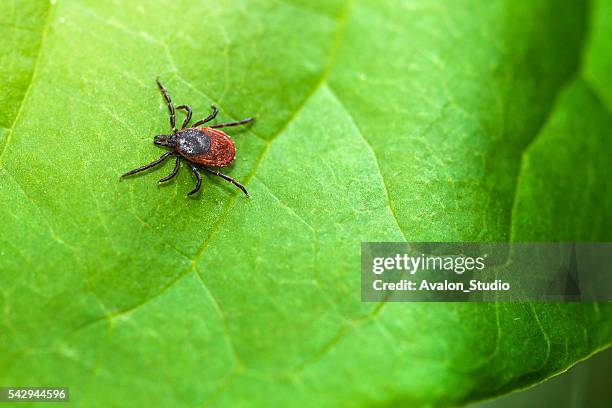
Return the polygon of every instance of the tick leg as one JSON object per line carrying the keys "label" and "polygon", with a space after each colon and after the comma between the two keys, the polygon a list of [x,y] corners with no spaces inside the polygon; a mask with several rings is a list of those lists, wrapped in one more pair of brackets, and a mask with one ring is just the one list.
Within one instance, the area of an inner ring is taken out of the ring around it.
{"label": "tick leg", "polygon": [[189,162],[187,162],[188,165],[192,171],[192,172],[196,178],[197,181],[196,186],[192,191],[187,194],[187,196],[190,196],[198,192],[200,189],[202,181],[201,176],[196,166]]}
{"label": "tick leg", "polygon": [[229,176],[219,172],[219,171],[212,170],[208,168],[202,168],[206,171],[210,173],[218,176],[230,182],[236,186],[240,189],[249,197],[250,197],[246,189],[241,183]]}
{"label": "tick leg", "polygon": [[176,109],[181,109],[186,111],[187,113],[187,115],[182,124],[182,125],[181,129],[185,129],[188,125],[191,119],[192,115],[192,109],[190,106],[186,105],[179,105],[181,106],[177,106]]}
{"label": "tick leg", "polygon": [[212,120],[216,117],[218,113],[218,109],[213,105],[211,105],[212,111],[212,113],[204,119],[194,123],[192,127],[196,127],[203,124],[208,122]]}
{"label": "tick leg", "polygon": [[232,126],[236,126],[248,123],[254,120],[256,118],[252,117],[250,118],[245,119],[235,122],[233,122],[220,124],[209,126],[212,128],[220,128]]}
{"label": "tick leg", "polygon": [[170,124],[173,131],[173,133],[177,133],[177,131],[175,123],[175,113],[174,106],[169,95],[167,90],[166,89],[159,80],[160,79],[156,79],[157,84],[159,88],[167,103],[168,108],[170,117]]}
{"label": "tick leg", "polygon": [[148,164],[135,169],[128,172],[122,175],[121,177],[125,177],[145,170],[153,167],[161,163],[168,157],[174,153],[174,152],[171,151],[164,154],[158,159]]}
{"label": "tick leg", "polygon": [[170,175],[167,176],[159,180],[158,183],[162,183],[167,181],[173,178],[178,174],[180,167],[180,157],[177,156],[176,159],[174,168]]}

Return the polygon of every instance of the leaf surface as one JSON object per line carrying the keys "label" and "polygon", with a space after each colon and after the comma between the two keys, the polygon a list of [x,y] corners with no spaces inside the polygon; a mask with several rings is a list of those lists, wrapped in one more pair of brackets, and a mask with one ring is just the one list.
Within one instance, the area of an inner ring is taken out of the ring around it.
{"label": "leaf surface", "polygon": [[[0,383],[14,385],[69,385],[73,404],[80,406],[296,406],[421,406],[460,404],[530,386],[564,370],[612,342],[612,307],[608,304],[478,304],[360,303],[359,250],[361,241],[612,241],[612,188],[608,177],[612,148],[610,20],[610,0],[590,4],[568,0],[500,1],[341,2],[331,1],[126,2],[5,0],[0,15],[0,146],[0,311]],[[227,130],[237,144],[237,160],[226,172],[248,186],[252,200],[223,180],[205,177],[202,194],[191,200],[184,197],[195,181],[185,168],[168,186],[155,185],[173,165],[119,182],[118,175],[162,155],[151,142],[153,135],[170,132],[166,109],[153,81],[159,75],[177,104],[191,104],[198,119],[208,114],[212,102],[220,108],[219,120],[229,121],[257,114],[255,126]]]}

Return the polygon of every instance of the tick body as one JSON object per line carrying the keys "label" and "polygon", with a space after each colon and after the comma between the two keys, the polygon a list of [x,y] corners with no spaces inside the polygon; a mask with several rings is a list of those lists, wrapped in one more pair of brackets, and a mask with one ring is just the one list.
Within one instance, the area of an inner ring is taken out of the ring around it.
{"label": "tick body", "polygon": [[202,128],[191,128],[180,131],[177,135],[175,150],[182,156],[188,160],[201,165],[222,167],[229,166],[233,161],[235,157],[235,147],[234,143],[228,135],[221,131],[210,127]]}
{"label": "tick body", "polygon": [[185,160],[196,179],[196,187],[187,195],[190,196],[198,192],[201,186],[201,179],[200,170],[216,175],[230,182],[239,188],[248,196],[246,188],[240,183],[231,177],[209,167],[227,167],[234,161],[236,152],[234,143],[230,137],[218,128],[242,125],[251,122],[255,118],[249,118],[239,121],[214,125],[206,127],[199,126],[213,120],[219,111],[212,105],[212,114],[188,127],[192,116],[192,109],[186,105],[179,105],[176,109],[186,110],[186,117],[179,131],[175,126],[175,109],[170,97],[164,86],[157,79],[157,84],[167,103],[170,116],[170,123],[173,133],[168,135],[155,135],[154,143],[159,146],[167,147],[172,149],[153,162],[121,175],[125,177],[148,169],[161,164],[167,157],[175,156],[175,166],[171,174],[159,180],[160,183],[168,181],[177,175],[180,168],[181,160]]}

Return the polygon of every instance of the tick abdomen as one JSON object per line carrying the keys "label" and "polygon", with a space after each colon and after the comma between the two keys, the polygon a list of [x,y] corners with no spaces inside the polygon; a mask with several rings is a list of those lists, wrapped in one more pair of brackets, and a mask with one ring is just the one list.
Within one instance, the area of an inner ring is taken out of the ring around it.
{"label": "tick abdomen", "polygon": [[235,157],[235,147],[233,141],[222,131],[207,127],[202,128],[189,128],[182,131],[177,134],[177,141],[176,148],[177,152],[189,160],[196,163],[204,165],[220,167],[227,166],[232,163]]}

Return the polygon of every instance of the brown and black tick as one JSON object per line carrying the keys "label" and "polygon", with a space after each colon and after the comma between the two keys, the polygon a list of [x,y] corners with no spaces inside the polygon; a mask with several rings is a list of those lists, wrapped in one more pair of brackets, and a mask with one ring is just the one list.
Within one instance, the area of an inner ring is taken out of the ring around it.
{"label": "brown and black tick", "polygon": [[148,169],[161,164],[167,157],[176,156],[174,169],[169,175],[159,180],[159,184],[168,181],[177,175],[180,168],[181,159],[185,159],[187,164],[196,178],[196,187],[186,195],[191,196],[200,190],[202,180],[199,170],[203,170],[227,180],[239,188],[249,197],[247,190],[241,183],[229,176],[208,167],[227,167],[235,160],[235,145],[231,138],[218,128],[242,125],[254,121],[253,117],[234,122],[218,124],[206,127],[199,127],[214,119],[219,110],[212,104],[212,113],[204,119],[197,122],[188,127],[192,116],[192,108],[186,105],[180,105],[175,108],[186,111],[186,116],[179,131],[176,127],[175,120],[175,109],[168,92],[158,79],[157,84],[167,104],[170,117],[170,123],[173,133],[169,135],[157,135],[154,139],[154,144],[172,149],[153,162],[125,173],[120,177],[125,177]]}

